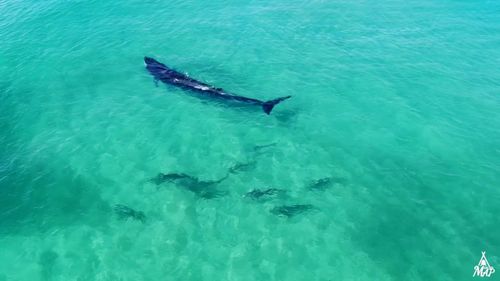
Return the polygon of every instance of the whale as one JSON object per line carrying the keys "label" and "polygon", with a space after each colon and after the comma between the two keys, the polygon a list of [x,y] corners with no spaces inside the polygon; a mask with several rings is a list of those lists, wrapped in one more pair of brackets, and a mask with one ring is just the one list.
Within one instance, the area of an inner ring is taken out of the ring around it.
{"label": "whale", "polygon": [[145,56],[144,60],[146,68],[153,77],[156,84],[160,81],[166,84],[175,86],[198,94],[199,97],[221,100],[228,102],[241,103],[251,105],[260,106],[268,116],[276,105],[285,100],[291,98],[291,96],[287,96],[281,97],[267,101],[263,101],[258,99],[246,97],[230,93],[221,88],[215,87],[192,78],[187,75],[167,66],[164,64],[150,57]]}

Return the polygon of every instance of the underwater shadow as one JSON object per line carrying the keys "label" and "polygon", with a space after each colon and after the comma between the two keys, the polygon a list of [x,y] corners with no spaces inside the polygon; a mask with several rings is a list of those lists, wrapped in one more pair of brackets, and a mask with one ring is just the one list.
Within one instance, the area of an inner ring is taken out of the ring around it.
{"label": "underwater shadow", "polygon": [[2,180],[2,184],[0,200],[0,235],[13,234],[31,234],[39,232],[47,232],[54,228],[58,229],[76,225],[86,225],[94,227],[105,227],[110,218],[111,210],[110,204],[101,198],[98,187],[76,174],[69,168],[65,167],[63,171],[58,171],[50,167],[38,164],[31,165],[27,168],[20,168],[24,163],[15,163]]}

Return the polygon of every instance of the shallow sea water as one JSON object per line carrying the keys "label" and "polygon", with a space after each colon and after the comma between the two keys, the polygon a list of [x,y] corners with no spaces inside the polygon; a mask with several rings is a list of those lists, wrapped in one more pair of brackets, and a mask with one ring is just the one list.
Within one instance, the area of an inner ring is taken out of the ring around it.
{"label": "shallow sea water", "polygon": [[[500,270],[500,1],[397,1],[209,1],[0,1],[0,280],[469,280],[484,250],[491,265]],[[194,77],[241,95],[266,100],[292,94],[293,98],[277,105],[270,117],[258,110],[230,107],[196,99],[173,87],[156,86],[142,63],[147,54]],[[149,181],[159,173],[185,173],[204,181],[214,181],[230,175],[215,186],[218,197],[208,199],[170,182],[157,186]],[[284,188],[286,195],[259,202],[243,196],[255,188]],[[311,204],[315,208],[287,219],[270,211],[278,205]],[[118,203],[145,213],[145,222],[119,219],[113,207]],[[309,189],[310,183],[323,178],[333,178],[325,188]],[[236,165],[244,166],[240,171],[228,173]]]}

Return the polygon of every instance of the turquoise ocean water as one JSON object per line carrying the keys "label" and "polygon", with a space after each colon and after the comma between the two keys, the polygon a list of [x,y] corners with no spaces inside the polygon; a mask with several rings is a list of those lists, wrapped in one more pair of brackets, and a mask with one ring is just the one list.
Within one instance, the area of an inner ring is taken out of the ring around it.
{"label": "turquoise ocean water", "polygon": [[[66,1],[0,0],[0,280],[441,280],[469,280],[484,250],[491,265],[500,270],[500,2],[486,0],[278,1]],[[270,117],[259,111],[222,106],[188,96],[181,90],[155,84],[143,65],[143,55],[149,55],[192,76],[241,95],[266,100],[290,94],[294,97],[277,106]],[[148,180],[160,173],[185,173],[205,183],[227,177],[219,183],[200,187],[214,191],[212,199],[175,182],[156,185]],[[310,203],[315,208],[286,219],[271,212],[276,206]],[[279,188],[287,192],[270,200],[253,200],[243,195],[252,189]],[[114,205],[121,204],[143,213],[147,220],[120,219]],[[312,182],[330,177],[329,185],[310,189]],[[500,272],[489,279],[499,280]]]}

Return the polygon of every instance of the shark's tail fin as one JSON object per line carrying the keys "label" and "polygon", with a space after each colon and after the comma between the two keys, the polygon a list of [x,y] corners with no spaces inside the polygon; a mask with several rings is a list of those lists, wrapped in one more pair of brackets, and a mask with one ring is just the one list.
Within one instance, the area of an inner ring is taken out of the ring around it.
{"label": "shark's tail fin", "polygon": [[268,101],[264,102],[262,105],[263,111],[267,114],[269,115],[273,109],[275,105],[276,105],[281,102],[291,97],[292,96],[284,96],[286,97],[282,97]]}

